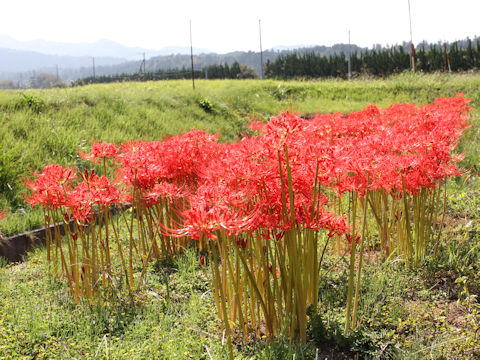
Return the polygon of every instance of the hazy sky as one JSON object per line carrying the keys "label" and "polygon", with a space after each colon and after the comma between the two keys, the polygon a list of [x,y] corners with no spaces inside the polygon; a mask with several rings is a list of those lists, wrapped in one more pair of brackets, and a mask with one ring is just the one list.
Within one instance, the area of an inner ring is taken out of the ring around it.
{"label": "hazy sky", "polygon": [[[374,44],[395,44],[410,38],[408,15],[408,0],[278,0],[274,1],[250,0],[196,0],[175,0],[165,1],[133,0],[0,0],[1,17],[0,34],[9,35],[18,40],[40,39],[63,42],[91,42],[103,38],[113,40],[128,46],[138,46],[153,49],[159,49],[165,46],[189,46],[189,18],[192,22],[194,47],[206,48],[221,53],[236,50],[259,50],[258,20],[261,19],[263,48],[267,49],[279,45],[331,45],[342,42],[348,42],[348,29],[351,29],[351,43],[370,47]],[[451,41],[480,35],[480,0],[410,0],[414,43],[424,40],[431,42],[447,40]]]}

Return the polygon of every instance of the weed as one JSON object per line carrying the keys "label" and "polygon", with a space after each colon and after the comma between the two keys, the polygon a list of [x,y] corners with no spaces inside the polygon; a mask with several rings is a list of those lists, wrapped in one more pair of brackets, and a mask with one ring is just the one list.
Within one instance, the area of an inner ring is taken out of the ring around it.
{"label": "weed", "polygon": [[200,107],[208,113],[214,112],[214,107],[212,102],[207,98],[204,98],[199,101],[199,103]]}
{"label": "weed", "polygon": [[45,104],[43,100],[34,96],[33,94],[22,94],[20,98],[18,99],[15,107],[18,109],[28,109],[34,113],[38,114],[42,112],[42,111],[45,107]]}

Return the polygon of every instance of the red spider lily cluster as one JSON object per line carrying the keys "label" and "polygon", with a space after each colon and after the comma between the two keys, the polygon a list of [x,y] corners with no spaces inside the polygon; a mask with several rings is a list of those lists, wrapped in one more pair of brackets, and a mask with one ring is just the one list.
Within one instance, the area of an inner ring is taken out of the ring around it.
{"label": "red spider lily cluster", "polygon": [[[25,183],[31,193],[26,200],[33,205],[40,204],[45,209],[47,222],[56,217],[75,220],[75,228],[68,246],[70,253],[60,262],[73,290],[87,295],[95,292],[90,288],[82,289],[79,283],[89,276],[90,286],[107,282],[114,274],[114,262],[110,259],[108,238],[114,234],[121,259],[120,272],[131,291],[135,282],[140,284],[144,270],[136,281],[132,270],[136,262],[144,269],[149,260],[157,256],[172,254],[193,241],[211,257],[201,256],[202,265],[212,267],[211,284],[220,316],[228,325],[235,321],[246,334],[252,329],[274,336],[285,330],[305,340],[306,307],[318,304],[318,275],[322,258],[319,243],[333,239],[337,250],[343,248],[340,239],[344,237],[354,262],[357,243],[363,248],[363,240],[369,218],[373,218],[378,228],[367,232],[375,236],[387,255],[395,249],[406,258],[420,259],[434,239],[440,211],[441,185],[447,177],[462,175],[455,165],[462,157],[451,154],[467,124],[470,100],[459,94],[454,97],[436,99],[433,104],[422,106],[406,104],[380,109],[372,105],[357,113],[318,115],[308,120],[289,112],[283,112],[266,123],[252,122],[249,136],[234,144],[218,143],[218,137],[196,130],[161,141],[131,141],[118,146],[107,143],[93,144],[91,154],[80,154],[83,158],[106,165],[106,159],[112,159],[114,178],[110,179],[87,171],[77,175],[75,169],[50,164]],[[123,244],[108,211],[113,207],[123,207],[127,204],[132,207],[130,218],[121,212],[130,236]],[[78,236],[82,239],[82,250],[75,251]],[[95,220],[106,230],[93,230]],[[353,264],[349,287],[353,287]]]}

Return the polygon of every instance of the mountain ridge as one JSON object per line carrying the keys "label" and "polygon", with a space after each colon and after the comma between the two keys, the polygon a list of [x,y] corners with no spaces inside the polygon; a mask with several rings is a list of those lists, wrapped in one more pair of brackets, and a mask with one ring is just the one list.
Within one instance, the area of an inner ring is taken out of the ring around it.
{"label": "mountain ridge", "polygon": [[[107,39],[100,39],[93,42],[85,42],[73,43],[49,41],[40,39],[23,41],[17,40],[7,35],[0,34],[0,48],[6,48],[14,50],[32,51],[47,55],[68,56],[112,57],[130,60],[139,59],[144,52],[150,57],[154,56],[167,55],[174,53],[190,54],[190,47],[183,46],[167,46],[160,49],[150,49],[139,47],[126,46],[114,41]],[[195,53],[207,53],[211,52],[209,49],[197,48]]]}

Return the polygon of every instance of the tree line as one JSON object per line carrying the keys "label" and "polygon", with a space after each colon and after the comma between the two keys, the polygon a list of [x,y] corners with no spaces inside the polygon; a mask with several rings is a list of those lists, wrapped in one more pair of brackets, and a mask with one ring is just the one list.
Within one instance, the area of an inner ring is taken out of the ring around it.
{"label": "tree line", "polygon": [[[181,67],[183,68],[164,70],[159,70],[155,72],[141,72],[130,74],[109,75],[95,76],[88,77],[74,81],[71,86],[78,86],[93,83],[107,83],[129,81],[142,81],[163,80],[190,79],[192,76],[192,70],[185,67]],[[231,65],[226,64],[221,64],[206,66],[200,69],[194,70],[194,76],[198,79],[202,78],[209,79],[251,79],[258,78],[257,73],[249,66],[235,62]]]}
{"label": "tree line", "polygon": [[[346,78],[348,74],[348,52],[326,56],[310,52],[301,54],[295,52],[285,54],[272,61],[267,61],[265,67],[265,77],[270,78],[286,79],[299,78],[311,78],[334,77]],[[445,71],[463,71],[480,68],[480,37],[473,40],[469,39],[448,44],[433,44],[421,43],[414,51],[414,58],[415,70],[424,72]],[[351,71],[354,76],[359,74],[379,76],[385,76],[411,69],[411,56],[410,47],[405,45],[384,48],[375,46],[372,50],[355,51],[350,54],[350,63]]]}

